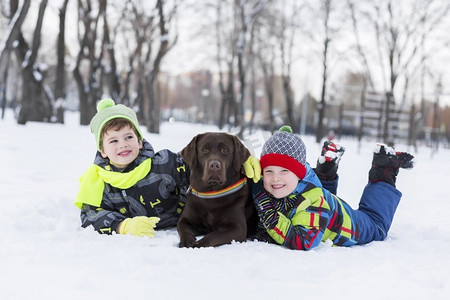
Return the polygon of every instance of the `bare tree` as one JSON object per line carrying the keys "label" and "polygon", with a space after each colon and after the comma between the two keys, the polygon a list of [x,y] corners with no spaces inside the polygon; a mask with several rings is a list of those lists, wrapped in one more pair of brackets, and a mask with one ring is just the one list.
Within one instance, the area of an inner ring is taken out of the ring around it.
{"label": "bare tree", "polygon": [[319,143],[324,135],[325,133],[324,122],[326,107],[326,94],[328,74],[329,55],[329,51],[331,40],[332,31],[330,27],[330,15],[332,12],[332,0],[322,0],[322,7],[323,17],[322,22],[324,33],[323,39],[322,60],[323,71],[322,72],[322,82],[319,110],[318,124],[316,132],[316,142]]}
{"label": "bare tree", "polygon": [[[6,94],[8,75],[8,71],[10,64],[10,54],[13,49],[13,42],[17,39],[20,34],[20,29],[24,21],[29,9],[30,5],[30,0],[25,0],[19,11],[19,0],[11,0],[9,4],[9,9],[4,9],[3,14],[9,19],[10,19],[9,23],[8,32],[4,36],[5,38],[0,45],[0,87],[2,102],[2,120],[5,112],[6,104]],[[10,14],[5,14],[6,10]]]}
{"label": "bare tree", "polygon": [[[105,17],[101,18],[103,26],[101,47],[102,51],[98,55],[96,66],[101,65],[101,86],[103,93],[109,95],[118,102],[137,108],[137,114],[142,123],[146,125],[148,131],[155,133],[159,132],[160,114],[160,97],[158,87],[158,77],[163,59],[177,42],[176,18],[179,1],[155,1],[151,3],[139,0],[129,0],[121,2],[108,6],[112,12],[119,12],[118,17],[119,21],[112,27],[104,12]],[[118,52],[128,61],[123,70],[118,69],[116,58]],[[125,45],[119,49],[115,46],[119,43]]]}
{"label": "bare tree", "polygon": [[[378,67],[381,75],[382,89],[387,95],[387,100],[395,98],[394,95],[402,95],[402,106],[405,101],[410,82],[417,76],[421,76],[423,81],[425,72],[419,74],[420,70],[426,69],[426,64],[429,59],[448,48],[449,42],[449,37],[436,39],[434,35],[441,30],[446,31],[444,21],[450,10],[450,3],[446,1],[432,0],[423,1],[419,0],[409,1],[407,6],[402,1],[383,0],[381,1],[348,2],[353,22],[353,26],[357,42],[358,50],[367,76],[373,80],[375,73],[370,71]],[[361,29],[364,33],[369,44],[363,45],[358,34]],[[390,126],[386,125],[384,134],[385,142],[393,142],[386,140],[391,135],[387,132]],[[370,61],[365,58],[376,55],[378,61]],[[404,78],[404,86],[398,86],[399,78]],[[366,22],[370,25],[363,28],[357,24]],[[429,41],[433,41],[433,47],[425,47]],[[390,120],[385,115],[386,123]],[[390,110],[386,110],[387,115]],[[425,115],[423,110],[421,115]]]}
{"label": "bare tree", "polygon": [[[126,104],[139,107],[138,114],[139,119],[145,123],[144,114],[144,96],[146,91],[144,90],[145,84],[145,71],[150,63],[153,47],[152,47],[156,28],[154,25],[155,14],[151,11],[150,13],[145,9],[138,5],[137,1],[128,0],[126,8],[126,13],[125,17],[130,27],[124,33],[125,45],[134,45],[133,49],[128,49],[129,57],[128,69],[126,73],[124,88],[121,97]],[[132,31],[130,37],[128,31]],[[130,94],[134,95],[132,99]]]}
{"label": "bare tree", "polygon": [[111,33],[109,22],[106,13],[102,17],[103,23],[103,35],[102,48],[106,51],[107,55],[104,55],[101,68],[102,78],[106,82],[101,86],[104,86],[110,96],[118,102],[122,102],[121,95],[121,79],[119,75],[119,71],[117,67],[115,45],[115,38],[116,38],[118,29],[123,19],[119,17],[119,21],[115,25]]}
{"label": "bare tree", "polygon": [[272,133],[275,129],[274,103],[274,83],[275,69],[274,65],[275,57],[275,48],[273,44],[272,47],[266,47],[264,51],[258,51],[258,57],[261,67],[263,73],[264,83],[264,88],[266,93],[266,97],[268,102],[269,120],[269,129]]}
{"label": "bare tree", "polygon": [[65,23],[68,0],[64,0],[62,4],[59,9],[59,31],[57,45],[57,62],[56,71],[55,90],[54,94],[56,101],[57,118],[57,122],[64,123],[64,107],[62,103],[65,98],[65,85],[66,81],[65,66]]}
{"label": "bare tree", "polygon": [[[250,84],[250,96],[255,98],[254,83],[256,74],[253,64],[258,61],[249,56],[254,54],[252,47],[253,40],[252,37],[255,24],[256,21],[268,2],[268,0],[245,0],[239,1],[233,0],[229,1],[223,0],[219,0],[214,4],[216,19],[215,23],[216,59],[219,72],[219,87],[221,95],[221,108],[219,118],[219,127],[222,128],[225,124],[229,124],[239,128],[238,136],[242,136],[246,126],[244,118],[244,113],[246,105],[247,91],[247,71],[253,72],[252,79],[253,83]],[[239,82],[235,84],[235,76]]]}
{"label": "bare tree", "polygon": [[159,34],[158,49],[149,69],[145,75],[147,93],[144,99],[144,116],[146,120],[147,131],[155,133],[159,133],[160,115],[160,98],[158,94],[158,78],[162,61],[165,56],[177,42],[178,34],[176,31],[175,36],[171,41],[169,38],[169,32],[170,24],[173,23],[177,12],[177,3],[170,7],[167,1],[157,0],[156,5],[156,9],[158,18],[157,21]]}
{"label": "bare tree", "polygon": [[53,113],[50,100],[45,93],[43,83],[44,71],[37,64],[37,59],[38,53],[41,43],[41,31],[44,14],[47,4],[47,0],[42,0],[39,7],[38,15],[32,41],[31,48],[28,44],[20,32],[17,41],[18,39],[18,46],[15,51],[18,60],[22,62],[21,69],[22,73],[23,87],[22,92],[21,107],[18,118],[18,124],[24,124],[28,121],[50,121]]}
{"label": "bare tree", "polygon": [[303,29],[302,32],[310,37],[314,44],[319,45],[319,49],[316,53],[320,53],[320,61],[322,66],[321,75],[321,86],[320,97],[317,109],[318,113],[316,132],[316,141],[318,144],[325,135],[326,125],[325,123],[327,114],[327,100],[335,96],[331,94],[335,91],[328,89],[329,81],[331,72],[336,69],[336,66],[345,59],[335,45],[339,45],[338,41],[340,37],[339,35],[344,24],[345,19],[342,13],[342,8],[343,2],[332,0],[321,0],[317,5],[319,7],[305,7],[317,12],[313,15],[317,16],[317,22],[313,22],[315,27],[306,32]]}
{"label": "bare tree", "polygon": [[100,0],[92,2],[91,0],[78,0],[78,22],[79,32],[83,34],[79,36],[80,48],[73,73],[78,89],[80,104],[80,124],[88,124],[96,111],[96,103],[103,94],[108,95],[116,101],[121,103],[121,90],[119,72],[117,68],[115,49],[115,39],[117,31],[122,19],[121,17],[111,32],[108,13],[108,0]]}
{"label": "bare tree", "polygon": [[242,0],[237,2],[237,15],[239,16],[240,24],[240,28],[236,46],[238,73],[239,83],[240,81],[238,98],[236,100],[238,109],[237,120],[237,124],[235,124],[241,128],[238,134],[241,138],[245,128],[244,112],[246,89],[246,68],[244,60],[245,56],[246,45],[248,37],[247,37],[250,27],[254,25],[256,19],[269,1],[267,0]]}
{"label": "bare tree", "polygon": [[289,7],[285,1],[281,1],[281,10],[279,18],[280,19],[279,34],[277,34],[281,60],[281,76],[286,106],[288,123],[295,132],[299,132],[299,127],[295,112],[294,111],[294,97],[291,85],[291,71],[293,59],[294,40],[298,33],[297,31],[299,15],[302,8],[298,1],[293,1],[289,4],[293,5]]}
{"label": "bare tree", "polygon": [[4,16],[10,19],[9,24],[8,32],[4,35],[4,39],[0,45],[0,83],[4,83],[4,77],[7,71],[9,62],[10,54],[12,48],[13,42],[19,37],[21,27],[27,15],[30,5],[31,0],[25,0],[19,10],[19,0],[10,0],[10,10],[9,8],[10,15],[6,15]]}
{"label": "bare tree", "polygon": [[248,125],[250,133],[251,133],[253,129],[256,111],[257,91],[256,93],[257,85],[257,75],[256,71],[257,59],[255,51],[255,30],[256,26],[252,26],[250,33],[250,43],[248,56],[248,60],[250,71],[250,87],[249,85],[250,90],[251,112],[251,116],[250,121]]}
{"label": "bare tree", "polygon": [[356,14],[355,7],[353,0],[348,0],[347,3],[350,13],[351,20],[353,32],[355,37],[356,48],[357,50],[358,56],[364,69],[364,90],[368,87],[373,90],[374,88],[374,84],[372,78],[371,69],[368,62],[366,51],[363,47],[361,39],[361,34],[359,29],[359,25]]}
{"label": "bare tree", "polygon": [[80,108],[80,125],[88,125],[90,121],[96,112],[96,101],[100,98],[101,94],[99,75],[103,51],[98,52],[96,44],[99,43],[98,35],[99,33],[98,25],[101,15],[105,13],[107,2],[106,0],[99,0],[97,12],[94,9],[91,0],[78,0],[78,27],[80,35],[79,38],[80,47],[73,72],[74,78],[77,84],[79,97]]}
{"label": "bare tree", "polygon": [[[236,52],[234,46],[236,39],[236,22],[229,22],[230,16],[225,13],[224,8],[225,2],[218,0],[216,7],[216,19],[215,23],[216,39],[216,60],[218,68],[219,78],[219,87],[221,98],[219,117],[219,128],[222,129],[225,124],[229,124],[232,116],[235,121],[237,118],[235,107],[234,78],[234,62],[236,58]],[[233,24],[231,28],[227,25]]]}
{"label": "bare tree", "polygon": [[[449,39],[434,40],[434,46],[423,52],[421,50],[427,42],[433,40],[433,34],[439,30],[444,30],[443,20],[449,15],[450,5],[447,1],[432,0],[422,1],[418,0],[410,1],[410,5],[406,6],[397,1],[385,0],[381,1],[369,1],[364,5],[349,2],[354,18],[354,23],[368,21],[372,28],[362,28],[373,37],[369,42],[376,45],[376,54],[379,60],[371,63],[381,66],[383,89],[394,94],[399,77],[407,75],[411,78],[430,57],[443,50],[443,46],[448,45]],[[369,45],[365,49],[359,44],[361,55],[365,57],[370,54]],[[366,69],[369,70],[369,63],[365,62]]]}
{"label": "bare tree", "polygon": [[275,85],[277,52],[278,44],[277,45],[279,31],[278,30],[278,12],[271,6],[257,21],[253,27],[252,25],[252,33],[254,30],[254,40],[251,49],[254,51],[248,55],[253,55],[258,59],[255,61],[248,59],[256,65],[252,66],[252,70],[258,66],[261,70],[259,76],[262,77],[263,87],[268,108],[268,118],[264,118],[264,121],[268,126],[269,131],[273,132],[276,128],[274,111],[275,113]]}

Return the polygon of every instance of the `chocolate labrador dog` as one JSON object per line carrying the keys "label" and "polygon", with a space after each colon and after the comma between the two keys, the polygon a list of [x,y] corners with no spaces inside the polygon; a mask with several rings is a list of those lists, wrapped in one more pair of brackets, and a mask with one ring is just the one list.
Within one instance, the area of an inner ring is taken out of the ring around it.
{"label": "chocolate labrador dog", "polygon": [[[251,154],[236,136],[225,133],[213,133],[200,134],[195,136],[189,144],[181,151],[181,155],[190,168],[190,183],[191,187],[185,207],[179,220],[177,227],[180,238],[179,247],[212,247],[230,243],[234,240],[241,242],[245,241],[247,237],[256,230],[257,216],[251,197],[250,179],[246,178],[242,168],[243,164]],[[198,235],[204,235],[201,239],[197,240]]]}

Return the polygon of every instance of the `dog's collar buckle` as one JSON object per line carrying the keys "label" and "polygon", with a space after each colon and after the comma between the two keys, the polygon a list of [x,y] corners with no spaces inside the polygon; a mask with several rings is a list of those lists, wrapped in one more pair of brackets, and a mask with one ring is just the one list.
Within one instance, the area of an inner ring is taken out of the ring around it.
{"label": "dog's collar buckle", "polygon": [[225,196],[231,194],[240,190],[241,189],[245,186],[247,182],[247,178],[245,177],[236,182],[236,183],[225,188],[217,191],[201,192],[196,191],[192,186],[189,187],[188,192],[189,194],[189,192],[196,196],[200,198],[209,199],[217,198]]}

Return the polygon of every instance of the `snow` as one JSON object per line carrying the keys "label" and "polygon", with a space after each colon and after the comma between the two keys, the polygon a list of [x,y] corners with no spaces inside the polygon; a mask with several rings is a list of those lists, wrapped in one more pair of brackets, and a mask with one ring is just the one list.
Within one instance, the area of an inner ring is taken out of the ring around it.
{"label": "snow", "polygon": [[42,82],[43,75],[42,77],[42,73],[36,70],[34,72],[33,70],[33,75],[36,81],[40,82],[41,80]]}
{"label": "snow", "polygon": [[[203,299],[265,299],[276,298],[328,299],[447,299],[450,291],[450,233],[449,218],[446,213],[450,205],[447,187],[449,181],[450,151],[441,149],[432,160],[429,148],[420,147],[416,157],[416,167],[412,170],[401,170],[396,183],[403,196],[387,240],[349,248],[330,247],[330,243],[323,243],[317,248],[307,252],[289,250],[280,246],[251,241],[222,246],[217,248],[191,249],[179,249],[176,229],[158,231],[153,239],[118,235],[100,235],[91,228],[80,229],[79,211],[73,203],[78,187],[78,178],[93,161],[95,142],[87,126],[78,126],[78,114],[65,114],[66,125],[28,122],[25,126],[14,123],[12,112],[7,111],[5,119],[0,121],[0,149],[3,159],[0,176],[1,208],[0,229],[0,299],[123,299],[177,299],[181,297]],[[340,183],[338,194],[355,208],[357,204],[366,181],[375,142],[364,142],[359,150],[355,140],[344,139],[338,142],[347,149],[339,165]],[[218,130],[214,127],[175,122],[162,124],[160,135],[146,133],[145,136],[157,150],[164,148],[179,152],[197,133]],[[313,137],[305,136],[304,140],[308,150],[308,160],[314,166],[320,150]],[[397,150],[406,151],[407,147],[397,146]]]}

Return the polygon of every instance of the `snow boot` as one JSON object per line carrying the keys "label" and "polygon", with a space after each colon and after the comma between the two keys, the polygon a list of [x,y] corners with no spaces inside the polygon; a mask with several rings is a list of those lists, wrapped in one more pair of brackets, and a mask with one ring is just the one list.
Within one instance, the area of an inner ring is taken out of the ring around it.
{"label": "snow boot", "polygon": [[414,158],[411,154],[404,152],[396,152],[393,148],[383,144],[378,144],[374,151],[372,163],[372,166],[369,172],[369,182],[377,182],[382,181],[390,184],[395,187],[396,177],[399,171],[399,168],[409,169],[413,168],[414,164]]}
{"label": "snow boot", "polygon": [[341,146],[330,141],[325,141],[322,148],[321,153],[317,161],[315,172],[318,177],[322,180],[328,181],[336,179],[337,173],[338,165],[341,158],[345,151],[345,148]]}

